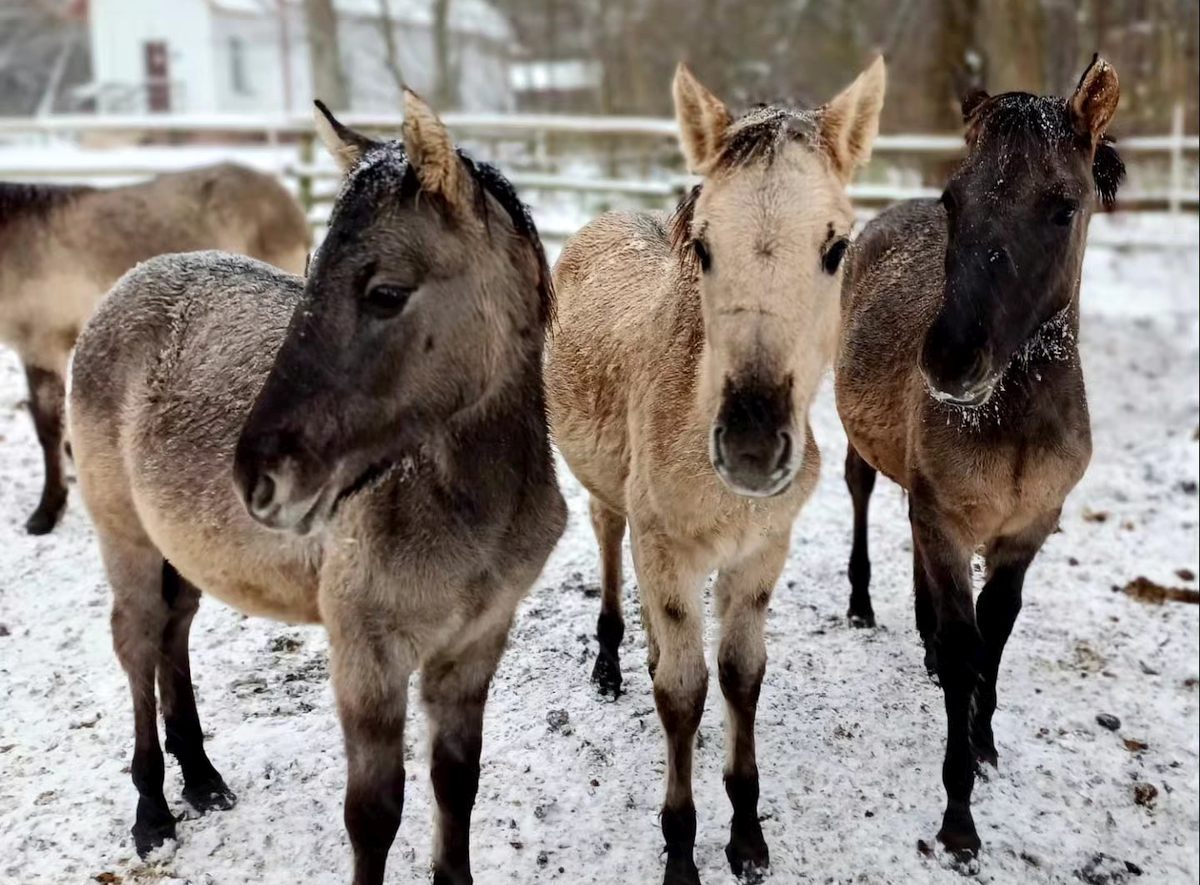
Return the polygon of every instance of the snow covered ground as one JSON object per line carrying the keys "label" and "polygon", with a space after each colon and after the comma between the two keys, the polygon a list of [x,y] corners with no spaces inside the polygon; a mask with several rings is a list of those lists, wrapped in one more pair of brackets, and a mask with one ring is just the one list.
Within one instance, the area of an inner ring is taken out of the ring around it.
{"label": "snow covered ground", "polygon": [[[1094,244],[1085,266],[1083,346],[1095,432],[1094,462],[1028,577],[1025,606],[1004,662],[995,727],[1001,770],[975,789],[975,814],[985,848],[970,876],[982,883],[1192,883],[1200,873],[1200,712],[1200,626],[1195,606],[1143,604],[1113,590],[1140,574],[1168,585],[1194,587],[1198,563],[1198,260],[1196,219],[1097,219],[1097,240],[1138,240],[1138,248]],[[210,755],[240,799],[235,810],[181,822],[176,850],[151,864],[138,862],[128,833],[136,798],[128,774],[133,728],[125,681],[108,644],[108,595],[90,527],[74,492],[63,526],[49,538],[28,538],[20,527],[36,501],[41,473],[18,364],[7,351],[0,355],[0,882],[27,885],[90,883],[343,883],[349,880],[349,847],[340,818],[345,773],[321,630],[249,619],[207,600],[192,631],[193,666]],[[941,853],[923,854],[917,840],[933,843],[942,810],[943,699],[924,674],[912,617],[908,532],[900,490],[881,482],[871,516],[878,630],[853,631],[844,624],[851,509],[840,475],[844,442],[827,385],[814,411],[815,433],[826,458],[820,486],[795,528],[793,552],[771,607],[768,629],[769,664],[758,719],[761,807],[776,883],[957,883],[963,875]],[[472,841],[478,883],[657,883],[661,878],[659,807],[664,755],[636,614],[637,589],[627,562],[626,696],[611,704],[591,688],[597,562],[582,491],[565,469],[560,476],[573,512],[567,533],[521,611],[493,688],[486,721],[483,771]],[[730,811],[722,786],[722,701],[714,678],[701,731],[695,777],[699,824],[696,860],[708,885],[732,882],[723,857]],[[405,818],[391,856],[390,883],[425,882],[428,876],[431,807],[424,720],[414,697]],[[167,799],[184,814],[178,768],[168,763]],[[1153,802],[1137,805],[1134,786],[1145,783],[1158,790]],[[1096,724],[1101,712],[1120,717],[1116,733]]]}

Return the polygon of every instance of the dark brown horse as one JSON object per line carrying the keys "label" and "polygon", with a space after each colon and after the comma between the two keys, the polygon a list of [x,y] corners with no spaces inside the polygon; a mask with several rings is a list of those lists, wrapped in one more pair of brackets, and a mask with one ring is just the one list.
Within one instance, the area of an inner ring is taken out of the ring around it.
{"label": "dark brown horse", "polygon": [[334,685],[349,765],[344,817],[354,852],[355,885],[380,885],[404,800],[404,729],[410,675],[420,668],[432,743],[432,782],[438,810],[434,882],[470,883],[468,830],[478,784],[484,703],[515,611],[566,524],[549,445],[541,373],[543,331],[552,309],[549,274],[535,228],[508,182],[495,170],[457,153],[443,124],[421,100],[407,93],[403,142],[376,143],[321,116],[317,126],[347,175],[326,236],[305,281],[249,259],[210,252],[154,258],[123,278],[84,329],[74,361],[70,416],[82,494],[93,518],[114,597],[112,635],[134,697],[135,746],[131,770],[139,798],[133,836],[140,853],[175,835],[175,820],[163,792],[164,769],[156,722],[155,674],[166,725],[166,749],[181,762],[185,799],[201,810],[228,807],[234,797],[205,753],[189,672],[188,632],[202,590],[248,613],[324,625],[329,631]]}
{"label": "dark brown horse", "polygon": [[[976,762],[997,763],[991,725],[1000,657],[1019,610],[1025,571],[1057,522],[1064,499],[1083,474],[1092,453],[1088,413],[1077,347],[1081,263],[1096,192],[1106,204],[1112,202],[1124,168],[1104,134],[1118,104],[1119,86],[1114,69],[1097,57],[1069,99],[1009,93],[992,97],[977,92],[963,103],[969,153],[941,199],[893,206],[868,225],[854,246],[843,289],[843,336],[836,368],[837,404],[850,440],[845,474],[855,505],[854,545],[850,561],[850,619],[861,626],[875,623],[868,590],[867,509],[877,470],[903,486],[910,494],[917,627],[927,649],[926,662],[944,689],[948,728],[943,778],[948,800],[939,839],[951,849],[972,854],[981,846],[969,808]],[[975,605],[970,560],[977,551],[985,557],[987,578]]]}

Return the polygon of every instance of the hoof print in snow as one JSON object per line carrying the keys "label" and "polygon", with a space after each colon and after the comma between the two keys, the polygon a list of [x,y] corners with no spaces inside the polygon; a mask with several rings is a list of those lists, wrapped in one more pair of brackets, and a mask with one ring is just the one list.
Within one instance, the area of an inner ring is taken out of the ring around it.
{"label": "hoof print in snow", "polygon": [[1097,853],[1081,868],[1075,871],[1076,877],[1089,885],[1127,885],[1133,878],[1141,876],[1143,871],[1138,865],[1130,861],[1121,861],[1102,853]]}
{"label": "hoof print in snow", "polygon": [[556,709],[548,712],[546,718],[549,731],[565,735],[569,735],[574,731],[569,720],[569,715],[566,710]]}
{"label": "hoof print in snow", "polygon": [[1158,789],[1152,784],[1145,782],[1139,782],[1134,785],[1133,789],[1133,793],[1135,804],[1149,809],[1154,807],[1158,794]]}

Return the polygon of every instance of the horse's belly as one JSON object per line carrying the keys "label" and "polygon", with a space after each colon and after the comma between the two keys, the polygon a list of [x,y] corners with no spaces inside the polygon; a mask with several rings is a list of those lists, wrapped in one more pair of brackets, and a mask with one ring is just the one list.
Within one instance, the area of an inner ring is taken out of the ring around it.
{"label": "horse's belly", "polygon": [[140,501],[138,509],[146,532],[165,558],[190,582],[207,594],[246,614],[295,623],[315,623],[321,620],[318,604],[318,567],[320,555],[319,542],[271,531],[256,524],[246,514],[178,515],[143,506]]}

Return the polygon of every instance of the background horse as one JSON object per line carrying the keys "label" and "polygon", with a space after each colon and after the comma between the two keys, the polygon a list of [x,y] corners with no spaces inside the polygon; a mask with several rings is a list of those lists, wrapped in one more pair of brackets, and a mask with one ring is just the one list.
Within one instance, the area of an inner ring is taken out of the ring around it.
{"label": "background horse", "polygon": [[51,532],[63,510],[67,495],[62,463],[64,378],[69,355],[79,332],[100,299],[123,274],[139,262],[160,254],[218,248],[262,259],[292,273],[302,274],[312,238],[303,210],[280,183],[270,176],[234,164],[221,165],[159,176],[144,183],[111,188],[0,183],[0,342],[14,348],[23,362],[29,386],[30,405],[44,461],[44,485],[41,500],[25,525],[31,534]]}

